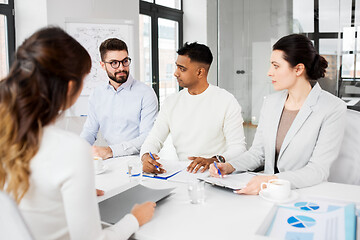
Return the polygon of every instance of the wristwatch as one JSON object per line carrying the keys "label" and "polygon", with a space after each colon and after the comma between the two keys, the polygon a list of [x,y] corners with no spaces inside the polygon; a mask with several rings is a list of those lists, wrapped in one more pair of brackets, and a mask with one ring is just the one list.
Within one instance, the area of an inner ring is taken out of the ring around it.
{"label": "wristwatch", "polygon": [[223,163],[225,163],[225,158],[223,156],[219,155],[216,155],[212,157],[215,158],[216,158],[218,162]]}

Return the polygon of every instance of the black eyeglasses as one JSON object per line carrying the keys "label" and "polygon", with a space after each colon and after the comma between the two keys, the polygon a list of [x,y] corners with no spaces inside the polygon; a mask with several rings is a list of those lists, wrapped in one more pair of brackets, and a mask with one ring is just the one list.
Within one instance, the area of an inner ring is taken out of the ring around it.
{"label": "black eyeglasses", "polygon": [[120,63],[124,66],[122,67],[127,67],[129,66],[131,62],[131,58],[128,57],[120,61],[118,60],[111,61],[109,62],[105,62],[104,60],[104,63],[106,63],[110,64],[113,69],[115,69],[119,68],[120,64]]}

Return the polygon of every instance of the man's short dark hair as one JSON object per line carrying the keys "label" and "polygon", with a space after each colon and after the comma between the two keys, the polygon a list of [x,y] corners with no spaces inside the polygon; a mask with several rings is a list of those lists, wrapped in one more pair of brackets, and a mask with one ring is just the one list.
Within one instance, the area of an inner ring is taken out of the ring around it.
{"label": "man's short dark hair", "polygon": [[212,62],[213,58],[212,54],[208,46],[204,45],[205,44],[200,44],[196,42],[190,43],[186,42],[183,47],[182,47],[176,52],[180,55],[184,55],[188,56],[191,60],[191,61],[195,61],[201,63],[207,64],[210,66]]}
{"label": "man's short dark hair", "polygon": [[101,60],[104,61],[105,56],[108,51],[114,51],[112,50],[120,51],[125,50],[128,54],[128,49],[126,43],[123,41],[119,39],[115,38],[110,38],[101,43],[99,49],[101,57]]}

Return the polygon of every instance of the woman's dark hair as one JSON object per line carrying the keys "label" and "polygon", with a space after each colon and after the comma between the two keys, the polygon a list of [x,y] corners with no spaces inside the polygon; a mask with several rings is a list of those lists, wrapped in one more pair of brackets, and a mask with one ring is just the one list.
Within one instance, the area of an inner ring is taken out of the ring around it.
{"label": "woman's dark hair", "polygon": [[300,63],[304,64],[306,71],[306,73],[310,80],[316,80],[325,76],[326,70],[328,63],[325,58],[319,55],[316,51],[312,43],[306,36],[299,34],[292,34],[282,38],[276,42],[273,46],[273,50],[279,50],[283,51],[284,55],[284,59],[293,67]]}
{"label": "woman's dark hair", "polygon": [[[13,196],[18,203],[29,188],[30,161],[38,151],[43,127],[55,121],[62,111],[66,109],[82,87],[84,77],[90,72],[91,64],[91,59],[87,51],[73,38],[61,29],[56,27],[48,27],[38,31],[24,41],[17,51],[14,62],[7,77],[0,82],[0,189],[4,190]],[[68,88],[70,80],[73,82],[71,92]]]}

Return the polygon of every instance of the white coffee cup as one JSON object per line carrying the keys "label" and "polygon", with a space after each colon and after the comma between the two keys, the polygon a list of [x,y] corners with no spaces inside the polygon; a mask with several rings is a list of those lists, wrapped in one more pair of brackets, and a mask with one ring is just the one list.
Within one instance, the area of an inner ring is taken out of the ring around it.
{"label": "white coffee cup", "polygon": [[94,166],[95,172],[98,172],[103,170],[104,166],[103,159],[100,157],[95,156],[93,157],[94,161]]}
{"label": "white coffee cup", "polygon": [[269,197],[275,200],[282,200],[286,199],[290,196],[291,190],[291,184],[288,180],[280,179],[272,179],[267,182],[268,183],[265,182],[261,183],[261,191],[263,191],[267,193]]}

